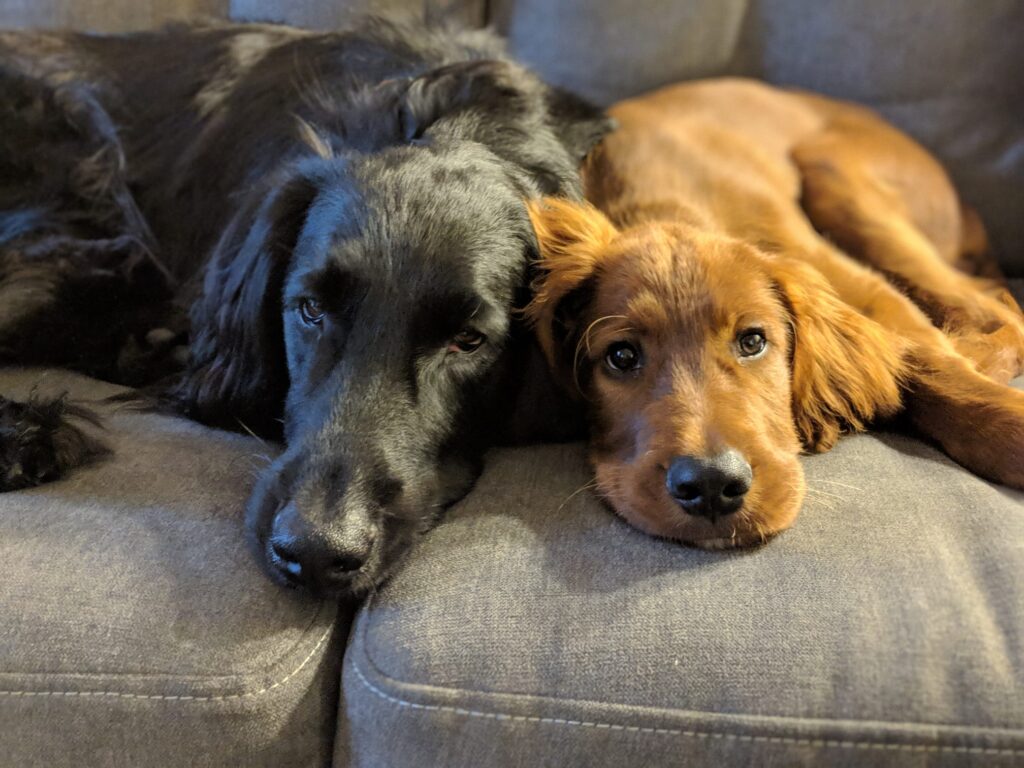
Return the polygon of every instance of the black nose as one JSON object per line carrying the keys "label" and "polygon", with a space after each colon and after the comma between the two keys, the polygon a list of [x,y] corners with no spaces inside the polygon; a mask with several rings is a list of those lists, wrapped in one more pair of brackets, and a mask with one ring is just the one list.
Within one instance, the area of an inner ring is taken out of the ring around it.
{"label": "black nose", "polygon": [[335,521],[332,525],[319,527],[308,524],[294,504],[289,504],[278,511],[273,523],[269,544],[270,565],[283,579],[298,586],[322,587],[349,577],[363,566],[369,558],[374,540],[372,529],[368,524],[350,520]]}
{"label": "black nose", "polygon": [[675,457],[670,464],[666,477],[666,485],[669,493],[687,513],[702,516],[717,522],[718,517],[735,512],[742,506],[744,497],[750,489],[753,477],[752,468],[737,451],[729,449],[713,457],[703,458],[688,456]]}

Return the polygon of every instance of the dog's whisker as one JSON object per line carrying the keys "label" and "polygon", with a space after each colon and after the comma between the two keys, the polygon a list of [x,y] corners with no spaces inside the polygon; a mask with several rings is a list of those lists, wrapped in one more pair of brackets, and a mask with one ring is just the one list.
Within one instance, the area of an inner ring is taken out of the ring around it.
{"label": "dog's whisker", "polygon": [[858,491],[863,493],[864,489],[860,487],[832,480],[821,478],[816,478],[815,483],[825,483]]}
{"label": "dog's whisker", "polygon": [[561,512],[566,505],[576,496],[590,489],[597,487],[598,484],[596,479],[592,479],[571,493],[559,506],[556,510],[556,514]]}
{"label": "dog's whisker", "polygon": [[821,497],[825,497],[835,499],[841,501],[846,501],[847,497],[840,494],[834,493],[817,488],[807,486],[806,490],[808,494],[812,494]]}

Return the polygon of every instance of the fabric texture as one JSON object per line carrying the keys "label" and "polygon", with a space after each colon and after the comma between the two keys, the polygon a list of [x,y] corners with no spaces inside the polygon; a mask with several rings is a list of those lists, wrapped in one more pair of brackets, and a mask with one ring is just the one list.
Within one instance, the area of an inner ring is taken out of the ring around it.
{"label": "fabric texture", "polygon": [[[62,481],[29,491],[0,494],[0,766],[320,766],[329,762],[337,711],[338,672],[349,613],[274,585],[261,571],[243,536],[242,507],[254,474],[269,449],[254,439],[207,429],[180,419],[100,407],[107,416],[104,439],[114,450],[113,456]],[[0,393],[22,399],[35,387],[41,393],[69,392],[78,400],[90,401],[116,391],[111,387],[62,372],[0,371]]]}
{"label": "fabric texture", "polygon": [[345,24],[360,13],[370,12],[392,16],[455,22],[473,26],[482,26],[485,19],[485,0],[347,0],[343,2],[325,2],[321,0],[294,0],[288,3],[272,2],[268,0],[230,0],[230,17],[237,20],[259,20],[283,22],[299,26],[323,29],[335,28]]}
{"label": "fabric texture", "polygon": [[495,451],[478,486],[415,551],[403,570],[360,612],[346,658],[336,764],[359,766],[616,766],[631,765],[985,766],[1024,765],[1024,494],[977,479],[929,446],[902,434],[884,432],[846,438],[832,452],[804,460],[811,492],[796,526],[759,550],[713,554],[650,538],[622,523],[584,488],[592,476],[579,445]]}
{"label": "fabric texture", "polygon": [[360,13],[372,12],[383,13],[405,13],[422,8],[423,0],[351,0],[339,3],[328,3],[321,0],[292,0],[288,3],[270,2],[263,0],[230,0],[230,14],[233,19],[269,21],[288,23],[298,26],[327,29],[341,25]]}
{"label": "fabric texture", "polygon": [[228,11],[228,0],[0,0],[0,27],[67,28],[98,32],[123,32],[149,28],[169,22],[198,18],[224,18]]}

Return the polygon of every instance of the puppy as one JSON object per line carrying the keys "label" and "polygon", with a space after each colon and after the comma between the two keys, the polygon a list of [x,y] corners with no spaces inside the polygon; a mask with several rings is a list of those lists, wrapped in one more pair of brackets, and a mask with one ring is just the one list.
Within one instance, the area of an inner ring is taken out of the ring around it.
{"label": "puppy", "polygon": [[[580,196],[579,162],[609,126],[601,112],[545,84],[504,55],[496,38],[484,33],[446,32],[371,19],[352,29],[322,34],[268,25],[189,26],[120,37],[33,33],[0,35],[0,363],[58,365],[146,389],[163,403],[200,421],[284,439],[285,451],[262,475],[248,504],[247,526],[256,551],[275,580],[329,594],[360,595],[385,578],[415,538],[472,485],[485,449],[518,413],[520,374],[531,355],[532,336],[512,322],[513,310],[525,305],[528,264],[537,250],[524,201],[542,194]],[[4,406],[17,422],[0,431],[0,491],[53,480],[95,454],[92,444],[44,435],[45,429],[75,435],[58,417],[20,424],[41,409]],[[63,407],[45,413],[75,416]]]}
{"label": "puppy", "polygon": [[591,456],[599,488],[618,513],[644,531],[714,549],[757,543],[793,524],[806,490],[798,453],[831,449],[839,435],[906,411],[914,425],[965,467],[993,481],[1024,488],[1024,394],[1004,385],[1024,367],[1024,317],[1002,284],[959,272],[955,264],[982,263],[983,232],[976,217],[965,215],[944,170],[914,142],[861,107],[741,80],[719,80],[673,86],[610,109],[620,127],[593,153],[584,170],[587,196],[598,208],[555,200],[530,208],[542,252],[536,295],[527,312],[553,365],[566,385],[584,397],[592,414]]}

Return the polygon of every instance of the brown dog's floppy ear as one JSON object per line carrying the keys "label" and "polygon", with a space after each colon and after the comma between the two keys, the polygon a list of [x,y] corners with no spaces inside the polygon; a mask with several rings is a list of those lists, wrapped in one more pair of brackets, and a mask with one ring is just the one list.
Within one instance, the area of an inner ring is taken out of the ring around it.
{"label": "brown dog's floppy ear", "polygon": [[772,261],[769,269],[790,311],[792,328],[792,406],[795,423],[805,448],[811,451],[824,451],[832,447],[843,430],[860,431],[872,420],[892,415],[900,408],[902,384],[907,371],[906,342],[876,322],[858,312],[840,299],[822,275],[813,267],[796,260],[781,257]]}
{"label": "brown dog's floppy ear", "polygon": [[546,198],[528,202],[528,210],[537,238],[540,254],[538,274],[533,283],[533,298],[526,310],[526,318],[534,326],[539,342],[552,370],[563,373],[572,367],[570,347],[575,345],[573,340],[604,250],[617,234],[615,228],[602,213],[589,204],[580,204],[557,198]]}

